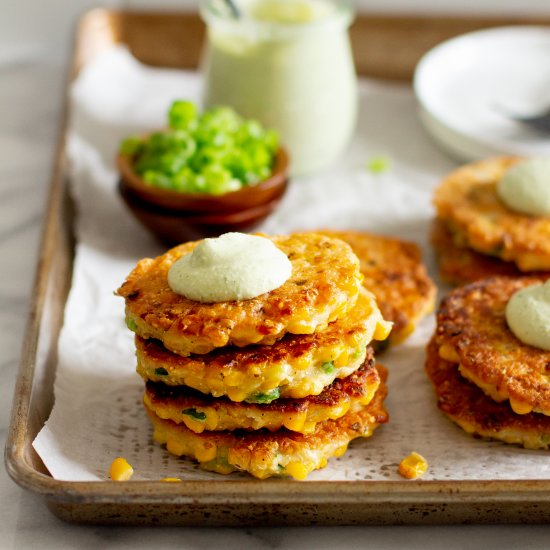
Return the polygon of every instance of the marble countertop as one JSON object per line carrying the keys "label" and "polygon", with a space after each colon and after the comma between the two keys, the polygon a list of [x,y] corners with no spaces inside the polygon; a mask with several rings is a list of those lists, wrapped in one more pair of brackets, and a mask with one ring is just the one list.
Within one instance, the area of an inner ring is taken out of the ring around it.
{"label": "marble countertop", "polygon": [[[7,60],[0,59],[0,104],[3,108],[0,123],[0,254],[2,260],[2,284],[0,288],[0,348],[3,352],[0,361],[3,383],[0,387],[0,435],[4,444],[8,429],[12,397],[30,298],[62,103],[65,68],[62,63],[38,57],[33,54]],[[463,548],[466,540],[471,548],[548,548],[548,526],[444,526],[327,528],[318,526],[307,528],[202,529],[198,528],[119,528],[74,526],[61,522],[49,512],[41,498],[17,486],[8,476],[4,469],[0,469],[0,549],[54,548],[59,550],[74,548],[150,548],[153,544],[160,548],[288,548],[331,548],[424,549],[445,547],[449,550]]]}

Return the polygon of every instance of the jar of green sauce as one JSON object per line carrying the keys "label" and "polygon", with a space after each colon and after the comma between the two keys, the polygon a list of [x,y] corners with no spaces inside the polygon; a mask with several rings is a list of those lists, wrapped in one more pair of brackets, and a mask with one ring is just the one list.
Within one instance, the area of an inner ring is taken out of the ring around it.
{"label": "jar of green sauce", "polygon": [[238,14],[223,0],[204,0],[201,5],[201,14],[207,25],[207,43],[203,62],[205,106],[229,105],[245,117],[255,118],[266,126],[278,130],[282,143],[290,152],[292,174],[299,175],[311,173],[331,164],[339,157],[349,142],[356,126],[358,97],[357,81],[348,32],[353,16],[349,3],[336,0],[234,0]]}

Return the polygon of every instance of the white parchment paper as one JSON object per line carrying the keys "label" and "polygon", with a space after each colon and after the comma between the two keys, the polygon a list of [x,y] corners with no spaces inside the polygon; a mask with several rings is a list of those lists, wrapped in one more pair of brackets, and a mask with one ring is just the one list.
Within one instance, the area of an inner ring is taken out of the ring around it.
{"label": "white parchment paper", "polygon": [[[72,188],[78,210],[76,255],[72,287],[66,308],[64,326],[60,337],[54,409],[33,445],[55,479],[64,480],[107,480],[110,461],[122,455],[135,467],[134,479],[159,479],[168,475],[191,479],[235,479],[246,474],[219,475],[201,471],[190,460],[174,458],[152,441],[152,430],[141,403],[144,382],[135,372],[133,335],[124,325],[124,302],[113,294],[140,257],[161,255],[163,248],[133,219],[117,194],[113,160],[120,139],[128,134],[164,126],[166,112],[173,98],[200,98],[200,77],[195,73],[154,69],[140,65],[122,48],[107,51],[86,67],[73,87],[69,148]],[[344,159],[319,175],[294,180],[278,211],[259,229],[272,234],[300,229],[329,228],[357,228],[416,241],[422,247],[431,275],[437,280],[433,259],[427,243],[428,224],[432,216],[431,193],[441,177],[455,166],[427,138],[417,119],[413,94],[408,86],[366,80],[361,82],[361,108],[356,136]],[[423,479],[540,479],[550,477],[548,454],[471,438],[439,413],[433,390],[423,371],[424,347],[433,330],[435,321],[430,315],[407,342],[379,357],[390,371],[387,405],[391,422],[379,428],[371,439],[354,441],[345,456],[330,461],[328,468],[312,473],[308,480],[398,479],[397,463],[414,449],[426,457],[431,467]],[[370,157],[383,154],[392,159],[389,171],[372,175],[365,167]]]}

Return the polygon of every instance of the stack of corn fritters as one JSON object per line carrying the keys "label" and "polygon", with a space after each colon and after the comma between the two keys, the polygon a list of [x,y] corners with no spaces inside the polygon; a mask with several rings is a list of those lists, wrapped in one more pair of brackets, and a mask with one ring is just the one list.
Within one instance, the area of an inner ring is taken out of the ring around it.
{"label": "stack of corn fritters", "polygon": [[495,157],[463,166],[449,174],[435,190],[434,202],[438,215],[432,228],[432,241],[438,257],[441,276],[447,282],[457,285],[464,284],[494,275],[517,276],[545,272],[550,275],[550,218],[531,216],[513,211],[500,200],[497,193],[497,184],[507,171],[523,159],[516,157]]}
{"label": "stack of corn fritters", "polygon": [[206,304],[193,301],[173,292],[168,285],[167,274],[172,264],[183,255],[190,253],[198,243],[185,243],[157,258],[141,260],[117,292],[126,300],[126,323],[136,334],[137,370],[146,381],[144,403],[154,428],[154,438],[175,455],[195,458],[204,469],[225,473],[236,470],[247,471],[256,477],[287,476],[303,479],[314,469],[324,467],[329,457],[342,455],[353,438],[370,436],[376,427],[388,419],[382,403],[386,393],[383,370],[375,369],[371,341],[385,339],[391,327],[382,317],[373,295],[362,287],[358,259],[347,244],[338,239],[313,233],[268,237],[292,262],[292,275],[281,287],[249,300]]}
{"label": "stack of corn fritters", "polygon": [[482,280],[454,290],[442,300],[437,316],[437,329],[427,349],[426,370],[436,390],[439,408],[468,433],[516,444],[532,449],[549,449],[550,440],[550,352],[522,343],[508,327],[505,314],[506,304],[515,292],[533,284],[544,282],[546,277],[531,277],[513,278],[501,276]]}

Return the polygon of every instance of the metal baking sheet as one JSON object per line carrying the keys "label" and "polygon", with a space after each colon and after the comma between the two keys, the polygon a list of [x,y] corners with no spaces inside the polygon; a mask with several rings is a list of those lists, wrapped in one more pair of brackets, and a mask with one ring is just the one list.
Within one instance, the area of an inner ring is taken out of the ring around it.
{"label": "metal baking sheet", "polygon": [[[78,523],[176,525],[352,525],[369,524],[543,522],[550,520],[550,480],[421,481],[314,481],[303,483],[287,480],[258,481],[253,479],[186,481],[176,484],[148,481],[120,483],[59,481],[52,478],[32,448],[32,441],[47,419],[52,406],[57,340],[62,323],[65,302],[70,285],[73,256],[72,206],[67,192],[65,147],[66,115],[62,121],[32,302],[18,377],[6,453],[6,466],[13,479],[23,487],[42,495],[53,513],[64,520]],[[125,43],[139,60],[156,66],[192,68],[196,66],[205,30],[197,15],[116,11],[100,9],[84,15],[77,29],[73,62],[69,71],[68,84],[94,55],[115,43]],[[424,52],[443,39],[479,28],[500,25],[549,23],[541,20],[470,19],[426,17],[360,16],[351,31],[357,67],[361,74],[390,79],[409,80],[416,62]]]}

